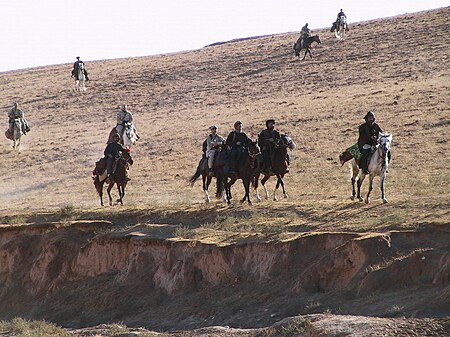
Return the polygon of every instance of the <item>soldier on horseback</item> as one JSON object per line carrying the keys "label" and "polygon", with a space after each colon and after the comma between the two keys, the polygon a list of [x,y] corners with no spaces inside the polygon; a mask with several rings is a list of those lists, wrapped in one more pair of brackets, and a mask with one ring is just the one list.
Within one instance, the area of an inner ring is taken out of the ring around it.
{"label": "soldier on horseback", "polygon": [[300,32],[300,36],[299,38],[301,42],[303,48],[306,47],[306,39],[311,36],[312,32],[309,28],[308,25],[308,23],[305,23],[305,24],[302,28]]}
{"label": "soldier on horseback", "polygon": [[116,130],[120,137],[120,139],[123,139],[123,135],[127,126],[133,128],[137,138],[138,139],[140,138],[137,134],[136,130],[133,123],[134,119],[132,113],[128,111],[127,106],[125,103],[124,105],[123,105],[119,107],[119,111],[117,113],[117,121]]}
{"label": "soldier on horseback", "polygon": [[263,171],[269,171],[271,168],[272,159],[276,144],[281,138],[281,137],[278,131],[274,129],[276,122],[273,118],[266,121],[266,129],[260,132],[258,136],[258,144],[260,148],[263,159],[263,165],[264,163]]}
{"label": "soldier on horseback", "polygon": [[104,151],[104,155],[106,159],[107,174],[107,182],[109,182],[111,176],[114,172],[114,166],[116,162],[122,153],[127,150],[120,144],[120,137],[118,134],[114,134],[116,135],[113,135],[113,143],[109,143]]}
{"label": "soldier on horseback", "polygon": [[86,78],[86,81],[89,81],[88,75],[85,65],[83,61],[81,61],[79,56],[76,57],[77,61],[73,64],[72,77],[73,77],[77,80],[79,80],[78,76],[80,67],[83,67],[83,71]]}
{"label": "soldier on horseback", "polygon": [[208,161],[209,176],[213,176],[214,174],[213,169],[214,159],[216,154],[225,143],[225,139],[221,136],[217,134],[218,129],[216,125],[213,125],[208,128],[211,132],[206,139],[206,148],[205,155]]}
{"label": "soldier on horseback", "polygon": [[241,121],[236,121],[234,124],[234,131],[230,132],[226,140],[226,145],[228,149],[231,149],[230,173],[235,173],[237,168],[237,164],[247,150],[248,145],[251,141],[248,137],[242,130],[243,125]]}
{"label": "soldier on horseback", "polygon": [[8,113],[9,123],[9,127],[7,133],[12,136],[14,132],[14,123],[17,118],[20,122],[21,127],[21,131],[24,135],[31,130],[28,123],[24,117],[24,114],[22,110],[18,107],[18,103],[16,102],[15,102],[12,108]]}
{"label": "soldier on horseback", "polygon": [[345,20],[345,27],[344,27],[347,32],[348,30],[347,18],[346,16],[342,9],[339,10],[341,11],[337,14],[337,18],[336,20],[332,25],[332,27],[330,31],[333,32],[336,30],[339,24],[340,21],[341,23],[341,20]]}
{"label": "soldier on horseback", "polygon": [[[358,145],[361,155],[359,166],[364,174],[368,174],[368,161],[372,151],[372,148],[376,146],[378,140],[379,134],[383,132],[379,125],[375,121],[375,116],[373,112],[369,111],[364,118],[365,122],[359,126],[359,132]],[[391,156],[388,154],[389,158]]]}

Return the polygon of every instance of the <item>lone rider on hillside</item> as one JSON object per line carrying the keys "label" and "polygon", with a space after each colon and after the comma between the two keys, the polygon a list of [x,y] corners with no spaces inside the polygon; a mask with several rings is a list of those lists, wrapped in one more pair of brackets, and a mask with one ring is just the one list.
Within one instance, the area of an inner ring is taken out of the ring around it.
{"label": "lone rider on hillside", "polygon": [[261,150],[261,153],[263,157],[264,165],[263,171],[269,171],[271,168],[272,157],[275,149],[276,142],[282,138],[281,137],[278,131],[274,129],[276,122],[274,119],[268,119],[266,122],[266,129],[260,132],[258,139],[258,144]]}
{"label": "lone rider on hillside", "polygon": [[221,136],[217,134],[218,128],[216,125],[213,125],[208,128],[212,132],[208,136],[206,140],[206,150],[205,154],[208,161],[209,174],[211,177],[214,173],[213,171],[213,167],[214,159],[216,154],[219,150],[219,148],[225,144],[225,139]]}
{"label": "lone rider on hillside", "polygon": [[361,155],[359,166],[364,174],[368,174],[368,161],[370,154],[371,156],[372,147],[376,145],[378,140],[379,134],[383,132],[379,125],[375,121],[375,116],[373,112],[369,111],[364,118],[365,122],[359,126],[359,132],[358,145]]}
{"label": "lone rider on hillside", "polygon": [[79,56],[76,57],[77,61],[73,64],[72,77],[73,77],[77,80],[79,80],[78,73],[80,65],[82,65],[84,70],[84,74],[86,78],[86,81],[89,81],[88,75],[85,65],[83,61],[81,61]]}
{"label": "lone rider on hillside", "polygon": [[113,143],[109,143],[105,149],[104,151],[104,155],[106,159],[107,168],[107,172],[108,176],[106,181],[109,182],[111,181],[110,177],[113,172],[114,168],[114,165],[116,161],[126,149],[120,144],[120,137],[118,134],[114,134],[113,137]]}
{"label": "lone rider on hillside", "polygon": [[241,159],[247,149],[248,145],[251,141],[248,137],[242,130],[243,125],[241,121],[236,121],[234,124],[234,131],[230,132],[226,140],[226,144],[227,148],[231,149],[230,173],[236,173],[237,164]]}
{"label": "lone rider on hillside", "polygon": [[24,114],[22,110],[18,107],[18,103],[16,102],[15,102],[12,108],[8,113],[8,124],[9,122],[8,134],[12,137],[14,130],[14,123],[16,119],[19,119],[22,133],[25,134],[29,131],[30,131],[30,128],[28,123],[24,117]]}
{"label": "lone rider on hillside", "polygon": [[342,9],[339,10],[341,11],[337,14],[337,18],[336,20],[333,24],[331,30],[331,32],[333,32],[337,29],[338,25],[341,20],[341,18],[344,18],[346,23],[345,24],[345,30],[349,31],[348,27],[346,14],[344,13]]}

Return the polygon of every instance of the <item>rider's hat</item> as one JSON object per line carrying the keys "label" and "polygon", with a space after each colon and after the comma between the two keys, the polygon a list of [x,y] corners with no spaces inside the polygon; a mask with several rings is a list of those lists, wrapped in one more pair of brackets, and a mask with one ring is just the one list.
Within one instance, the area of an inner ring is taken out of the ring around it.
{"label": "rider's hat", "polygon": [[267,120],[266,121],[266,125],[267,127],[269,123],[277,124],[275,123],[277,122],[273,119],[269,119]]}
{"label": "rider's hat", "polygon": [[238,122],[237,120],[234,124],[235,129],[237,125],[242,125],[243,123],[242,122],[238,120]]}
{"label": "rider's hat", "polygon": [[78,56],[75,58],[79,60],[80,58],[80,56]]}
{"label": "rider's hat", "polygon": [[375,120],[375,115],[372,111],[368,111],[364,118],[365,121],[367,121],[369,116],[372,116]]}
{"label": "rider's hat", "polygon": [[219,128],[215,125],[211,125],[209,128],[209,130],[215,130],[213,129],[217,130]]}

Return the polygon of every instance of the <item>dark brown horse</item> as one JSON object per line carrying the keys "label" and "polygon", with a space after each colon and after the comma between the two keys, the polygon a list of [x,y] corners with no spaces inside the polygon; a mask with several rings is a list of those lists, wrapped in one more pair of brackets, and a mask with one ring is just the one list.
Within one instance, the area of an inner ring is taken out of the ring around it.
{"label": "dark brown horse", "polygon": [[[200,161],[197,168],[195,173],[189,180],[192,187],[197,179],[202,175],[203,189],[205,196],[205,201],[210,203],[210,197],[208,191],[208,189],[213,177],[209,175],[209,171],[206,157],[203,157]],[[225,151],[223,150],[217,152],[215,158],[213,167],[215,172],[214,177],[216,177],[216,197],[221,199],[224,190],[223,183],[223,171]]]}
{"label": "dark brown horse", "polygon": [[[134,163],[129,152],[125,150],[116,160],[114,164],[114,168],[109,181],[107,189],[107,193],[109,198],[109,203],[112,207],[113,204],[112,199],[110,192],[115,183],[118,189],[119,195],[119,199],[116,200],[122,204],[125,193],[125,188],[129,179],[127,175],[128,167]],[[96,168],[93,173],[94,175],[93,179],[94,181],[94,185],[100,198],[101,206],[103,206],[103,186],[106,181],[106,159],[101,159],[97,164]]]}
{"label": "dark brown horse", "polygon": [[253,182],[253,186],[256,192],[256,197],[259,202],[261,199],[258,193],[258,182],[261,173],[265,176],[261,179],[261,183],[265,190],[267,200],[269,197],[269,193],[267,189],[265,184],[271,176],[277,176],[277,183],[274,192],[273,200],[277,201],[276,192],[280,185],[282,186],[284,196],[286,199],[289,195],[286,192],[283,179],[284,175],[288,172],[287,153],[288,149],[292,150],[295,149],[296,145],[290,137],[286,135],[282,135],[275,147],[271,162],[271,170],[267,172],[261,172],[257,171],[254,178]]}
{"label": "dark brown horse", "polygon": [[300,51],[304,49],[305,49],[305,53],[303,58],[302,59],[303,61],[306,57],[307,53],[309,53],[311,60],[312,58],[312,54],[310,50],[311,46],[313,42],[320,44],[322,43],[319,36],[315,35],[316,36],[311,36],[306,38],[304,46],[302,43],[302,38],[299,38],[295,43],[293,48],[295,52],[295,56],[298,57],[300,56]]}
{"label": "dark brown horse", "polygon": [[251,204],[250,195],[250,183],[254,176],[255,166],[255,157],[260,154],[260,150],[256,142],[249,141],[248,147],[242,155],[240,159],[237,164],[236,171],[235,173],[231,173],[227,170],[224,175],[224,186],[226,194],[227,203],[230,204],[232,197],[231,191],[231,187],[238,179],[242,179],[243,185],[245,190],[245,194],[241,202],[247,200],[249,204]]}

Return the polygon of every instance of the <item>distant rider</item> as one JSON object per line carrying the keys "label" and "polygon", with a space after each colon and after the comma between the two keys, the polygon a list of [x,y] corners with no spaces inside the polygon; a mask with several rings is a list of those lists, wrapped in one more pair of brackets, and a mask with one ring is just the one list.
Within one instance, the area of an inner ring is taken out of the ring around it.
{"label": "distant rider", "polygon": [[247,151],[248,145],[251,141],[246,134],[242,131],[243,125],[241,121],[236,121],[234,124],[234,131],[230,132],[226,140],[226,144],[227,148],[231,149],[230,173],[235,173],[237,168],[237,164],[241,159],[244,155],[245,151]]}
{"label": "distant rider", "polygon": [[346,23],[345,24],[345,30],[349,31],[348,30],[347,18],[345,14],[341,8],[340,11],[337,15],[337,19],[336,20],[333,24],[331,30],[331,32],[333,32],[337,29],[338,25],[341,20],[341,18],[344,18]]}
{"label": "distant rider", "polygon": [[305,23],[305,24],[302,28],[300,32],[300,37],[302,45],[302,47],[306,48],[306,39],[311,36],[312,32],[308,27],[308,23]]}
{"label": "distant rider", "polygon": [[8,117],[9,119],[8,121],[9,125],[8,132],[11,137],[12,137],[14,130],[14,123],[16,119],[19,119],[22,133],[25,134],[29,131],[30,131],[30,128],[28,123],[24,117],[24,114],[22,110],[18,107],[18,103],[16,102],[15,102],[12,108],[8,113]]}
{"label": "distant rider", "polygon": [[81,61],[79,56],[76,57],[77,61],[73,64],[72,77],[73,77],[77,80],[79,80],[78,75],[79,67],[82,66],[83,66],[84,72],[85,78],[86,76],[86,81],[89,81],[88,74],[86,68],[86,67],[83,61]]}
{"label": "distant rider", "polygon": [[276,143],[281,139],[281,137],[278,131],[274,129],[276,122],[274,119],[268,119],[266,122],[266,129],[260,132],[258,139],[258,144],[261,150],[261,153],[263,157],[264,166],[263,170],[268,172],[271,168],[272,159],[274,152]]}
{"label": "distant rider", "polygon": [[216,125],[213,125],[209,127],[210,133],[207,137],[206,140],[206,150],[205,154],[207,159],[208,159],[208,164],[209,174],[211,177],[214,173],[213,171],[213,167],[214,159],[216,154],[219,150],[219,148],[225,144],[225,139],[219,135],[217,134],[218,128]]}
{"label": "distant rider", "polygon": [[120,136],[121,139],[123,139],[123,134],[127,125],[128,124],[132,127],[135,132],[138,139],[140,138],[137,134],[136,130],[134,126],[134,119],[132,114],[128,109],[127,105],[125,104],[119,107],[119,111],[117,113],[117,123],[116,128],[117,132]]}

